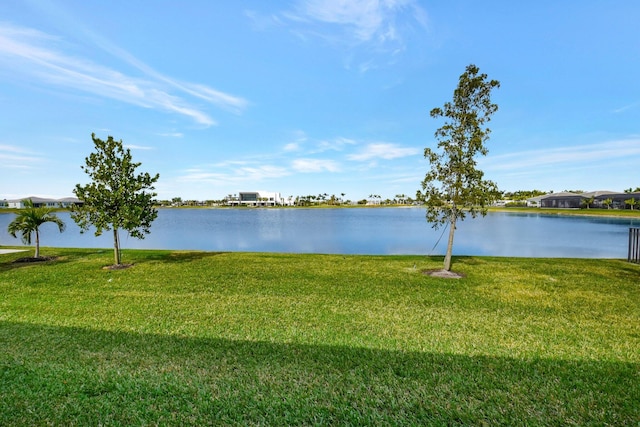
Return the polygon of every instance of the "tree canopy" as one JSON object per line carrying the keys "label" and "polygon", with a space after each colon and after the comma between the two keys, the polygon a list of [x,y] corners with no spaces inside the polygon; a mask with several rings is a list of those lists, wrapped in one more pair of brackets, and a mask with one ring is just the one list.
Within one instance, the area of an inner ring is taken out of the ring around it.
{"label": "tree canopy", "polygon": [[491,102],[491,91],[501,85],[497,80],[487,80],[487,74],[479,74],[479,68],[473,64],[466,67],[465,72],[460,76],[458,85],[454,92],[452,102],[446,102],[442,108],[433,108],[429,114],[436,119],[445,118],[445,124],[434,132],[439,151],[425,147],[424,156],[430,163],[430,168],[422,182],[422,191],[418,191],[418,196],[425,203],[427,220],[436,229],[443,225],[450,226],[444,270],[451,270],[451,258],[456,221],[464,219],[467,213],[473,217],[486,214],[488,205],[499,197],[499,191],[495,183],[485,179],[483,171],[478,170],[476,156],[489,153],[484,143],[489,139],[490,129],[484,126],[498,109],[498,105]]}
{"label": "tree canopy", "polygon": [[123,147],[122,141],[114,140],[111,135],[104,141],[91,134],[96,150],[85,159],[85,166],[82,166],[83,171],[89,175],[91,182],[85,185],[77,184],[73,193],[84,203],[72,209],[72,217],[79,226],[82,232],[87,231],[91,226],[95,227],[95,235],[100,236],[103,231],[113,230],[114,242],[114,256],[115,264],[121,264],[120,246],[118,231],[121,229],[127,231],[131,237],[142,239],[150,232],[151,223],[157,218],[157,211],[154,207],[153,199],[156,195],[153,184],[159,179],[159,174],[152,176],[148,173],[136,173],[136,169],[142,164],[133,162],[130,150]]}

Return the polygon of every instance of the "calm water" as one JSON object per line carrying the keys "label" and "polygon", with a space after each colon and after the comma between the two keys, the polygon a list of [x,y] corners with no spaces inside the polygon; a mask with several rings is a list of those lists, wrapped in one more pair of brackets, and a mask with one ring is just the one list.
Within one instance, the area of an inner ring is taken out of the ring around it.
{"label": "calm water", "polygon": [[[412,254],[439,255],[445,252],[448,231],[435,230],[426,222],[424,208],[354,208],[343,209],[161,209],[149,235],[143,241],[121,234],[121,240],[123,249],[137,248],[230,251],[360,254]],[[454,255],[522,256],[528,257],[627,258],[628,227],[640,227],[640,220],[509,213],[491,213],[484,218],[468,219],[458,225],[454,245]],[[99,238],[90,233],[81,234],[67,212],[62,212],[57,215],[67,224],[67,230],[61,234],[53,224],[45,224],[41,229],[41,245],[60,247],[112,247],[112,235],[109,231]],[[10,236],[6,231],[13,214],[0,214],[0,245],[22,245],[21,241]]]}

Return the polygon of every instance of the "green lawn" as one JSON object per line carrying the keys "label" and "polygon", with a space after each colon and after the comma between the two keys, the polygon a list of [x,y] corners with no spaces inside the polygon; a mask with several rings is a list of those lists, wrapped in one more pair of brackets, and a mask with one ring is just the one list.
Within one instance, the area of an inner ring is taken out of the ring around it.
{"label": "green lawn", "polygon": [[0,254],[0,425],[530,425],[637,425],[640,418],[640,266],[617,260],[536,259],[473,257],[454,258],[453,269],[467,276],[459,280],[430,278],[422,270],[440,268],[443,259],[414,256],[355,256],[158,251],[124,251],[123,262],[135,263],[131,269],[115,271],[101,269],[112,260],[112,251],[43,248],[43,255],[58,255],[57,261],[33,264],[11,262],[27,253]]}
{"label": "green lawn", "polygon": [[619,217],[633,219],[640,219],[640,209],[607,209],[601,208],[579,209],[538,208],[530,207],[491,207],[488,211],[499,212],[515,212],[548,215],[558,215],[573,216],[577,215],[582,216],[611,217]]}

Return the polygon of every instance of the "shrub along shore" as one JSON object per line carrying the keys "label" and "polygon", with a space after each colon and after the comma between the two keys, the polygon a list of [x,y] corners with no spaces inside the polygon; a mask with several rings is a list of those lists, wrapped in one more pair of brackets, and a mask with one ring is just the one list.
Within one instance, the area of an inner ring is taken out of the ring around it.
{"label": "shrub along shore", "polygon": [[441,267],[442,257],[406,256],[362,256],[126,250],[122,259],[133,267],[115,271],[104,269],[112,255],[109,249],[74,249],[42,248],[42,254],[55,259],[38,263],[15,262],[26,253],[0,254],[0,425],[282,425],[286,424],[379,425],[636,425],[640,413],[640,266],[617,260],[455,257],[452,268],[465,276],[456,280],[429,277],[422,272]]}

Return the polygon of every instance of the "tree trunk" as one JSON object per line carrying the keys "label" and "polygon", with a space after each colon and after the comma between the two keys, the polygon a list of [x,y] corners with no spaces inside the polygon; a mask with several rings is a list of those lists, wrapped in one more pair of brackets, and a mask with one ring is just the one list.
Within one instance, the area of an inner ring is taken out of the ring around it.
{"label": "tree trunk", "polygon": [[454,235],[456,227],[456,215],[453,213],[449,224],[450,228],[448,242],[447,249],[444,261],[444,270],[449,271],[451,270],[452,246],[453,248]]}
{"label": "tree trunk", "polygon": [[39,258],[40,257],[39,244],[39,231],[36,227],[35,234],[35,258]]}
{"label": "tree trunk", "polygon": [[120,251],[119,244],[118,229],[114,227],[113,231],[114,239],[114,255],[115,265],[119,265],[121,262]]}

